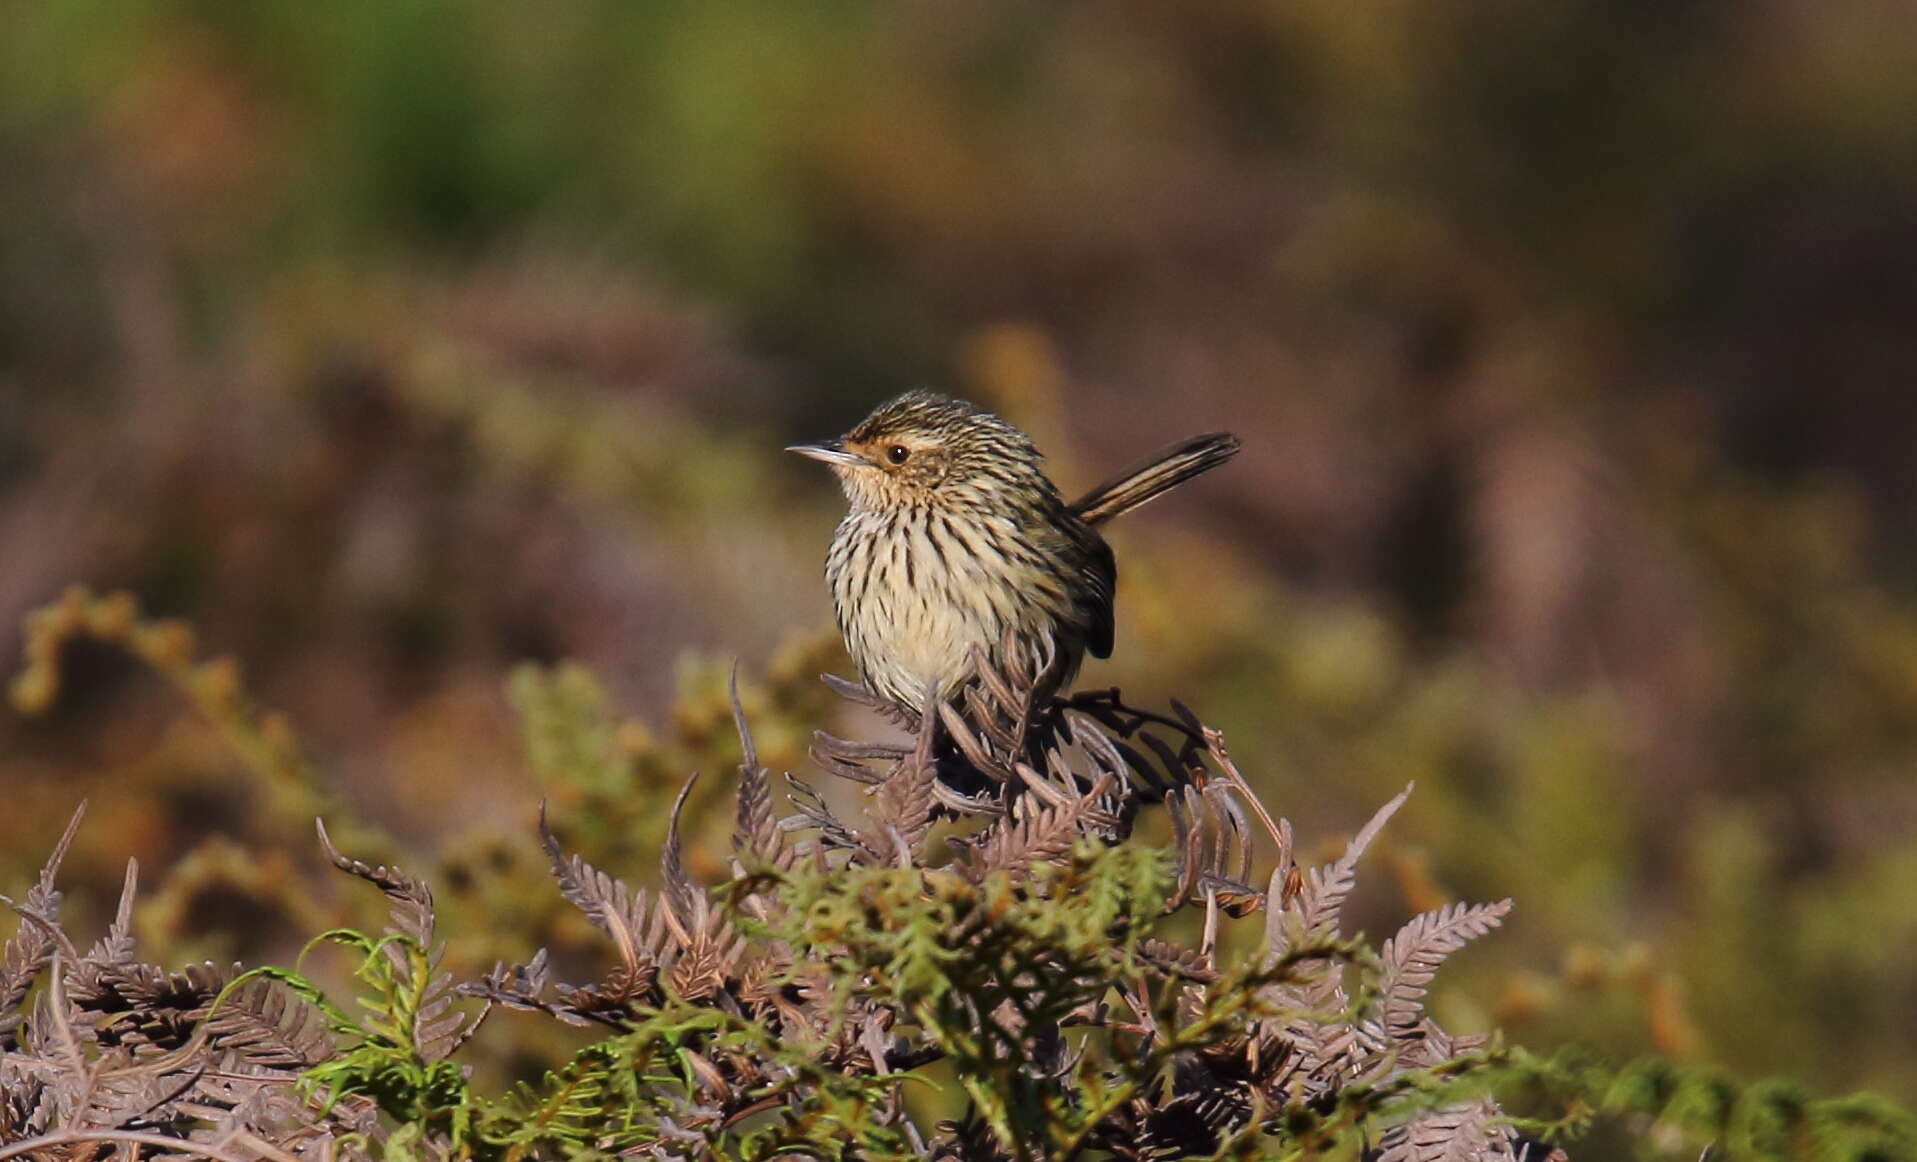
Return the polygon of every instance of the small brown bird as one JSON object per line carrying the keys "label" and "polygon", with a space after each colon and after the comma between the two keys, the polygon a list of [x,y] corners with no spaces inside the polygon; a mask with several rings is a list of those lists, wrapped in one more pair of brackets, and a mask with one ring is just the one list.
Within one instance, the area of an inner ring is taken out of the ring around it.
{"label": "small brown bird", "polygon": [[961,400],[917,390],[887,402],[841,438],[786,449],[831,465],[851,506],[833,538],[825,569],[845,645],[870,690],[895,703],[916,709],[935,682],[939,698],[952,698],[975,673],[974,647],[995,658],[1008,628],[1028,643],[1050,637],[1055,661],[1039,684],[1042,697],[1072,681],[1086,651],[1107,658],[1113,643],[1114,558],[1095,527],[1228,460],[1241,447],[1236,437],[1223,433],[1199,436],[1172,447],[1068,504],[1041,467],[1042,456],[1022,430]]}

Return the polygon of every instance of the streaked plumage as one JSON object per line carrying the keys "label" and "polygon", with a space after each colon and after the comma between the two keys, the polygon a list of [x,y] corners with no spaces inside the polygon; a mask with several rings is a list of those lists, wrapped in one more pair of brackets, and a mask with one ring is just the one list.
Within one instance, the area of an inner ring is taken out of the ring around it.
{"label": "streaked plumage", "polygon": [[1112,650],[1115,567],[1111,551],[1093,526],[1227,460],[1239,448],[1236,438],[1221,434],[1189,440],[1068,505],[1042,470],[1042,457],[1026,434],[998,417],[959,400],[921,390],[883,404],[843,438],[790,449],[831,464],[850,503],[827,554],[826,573],[844,643],[870,689],[888,699],[915,708],[935,680],[941,697],[952,697],[974,673],[973,648],[994,656],[1009,626],[1025,641],[1051,636],[1057,659],[1042,692],[1058,689],[1073,678],[1086,651],[1103,658]]}

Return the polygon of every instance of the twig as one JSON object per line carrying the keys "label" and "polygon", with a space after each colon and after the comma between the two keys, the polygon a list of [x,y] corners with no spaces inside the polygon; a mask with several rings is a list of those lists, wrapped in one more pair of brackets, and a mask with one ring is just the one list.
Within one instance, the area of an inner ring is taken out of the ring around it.
{"label": "twig", "polygon": [[221,1162],[258,1162],[258,1158],[272,1158],[279,1162],[287,1155],[263,1152],[251,1157],[225,1152],[218,1147],[156,1133],[138,1131],[101,1129],[97,1130],[62,1130],[18,1141],[0,1148],[0,1161],[34,1151],[50,1149],[86,1142],[112,1143],[148,1146],[171,1153],[193,1155]]}

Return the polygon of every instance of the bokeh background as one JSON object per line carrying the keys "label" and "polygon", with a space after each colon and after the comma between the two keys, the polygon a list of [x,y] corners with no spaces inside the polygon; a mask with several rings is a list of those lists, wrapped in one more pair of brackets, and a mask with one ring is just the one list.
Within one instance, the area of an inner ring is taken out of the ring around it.
{"label": "bokeh background", "polygon": [[1246,440],[1236,463],[1119,524],[1119,650],[1084,680],[1197,707],[1308,843],[1337,843],[1408,780],[1418,783],[1361,901],[1371,934],[1449,897],[1518,898],[1508,929],[1456,959],[1439,1011],[1543,1050],[1579,1038],[1617,1056],[1655,1051],[1812,1086],[1917,1095],[1917,19],[1906,0],[1104,3],[658,2],[9,0],[0,5],[0,633],[17,658],[23,616],[79,581],[191,623],[214,669],[175,672],[205,709],[242,687],[302,740],[293,806],[222,722],[110,640],[58,645],[59,678],[0,719],[0,891],[20,892],[79,798],[92,803],[65,876],[79,917],[109,914],[125,857],[142,862],[141,930],[155,956],[283,955],[354,893],[324,877],[301,803],[436,877],[461,966],[589,938],[551,911],[530,829],[539,798],[601,860],[644,879],[680,778],[704,771],[686,823],[707,870],[719,867],[732,739],[719,693],[734,658],[772,763],[803,771],[806,729],[836,721],[811,674],[843,669],[818,568],[842,502],[826,474],[778,449],[840,430],[898,389],[938,385],[995,407],[1034,433],[1068,492],[1180,434],[1227,427]]}

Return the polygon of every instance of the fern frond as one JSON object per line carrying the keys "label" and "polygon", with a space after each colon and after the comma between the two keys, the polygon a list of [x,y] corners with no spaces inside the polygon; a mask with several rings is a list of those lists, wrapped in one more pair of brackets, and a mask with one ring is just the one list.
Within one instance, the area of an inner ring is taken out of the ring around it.
{"label": "fern frond", "polygon": [[649,932],[646,890],[636,889],[597,869],[577,855],[567,857],[550,828],[542,805],[538,822],[540,839],[564,898],[582,911],[586,919],[611,939],[625,969],[633,975],[649,975],[657,969],[662,931],[658,913],[653,913]]}
{"label": "fern frond", "polygon": [[1355,883],[1356,865],[1375,838],[1410,795],[1413,787],[1409,786],[1379,809],[1348,843],[1341,856],[1333,863],[1310,871],[1306,876],[1302,892],[1296,904],[1300,939],[1310,941],[1325,938],[1336,938],[1340,931],[1342,906]]}
{"label": "fern frond", "polygon": [[1414,917],[1382,949],[1383,970],[1374,1004],[1377,1026],[1386,1041],[1404,1041],[1413,1037],[1423,1019],[1423,998],[1438,968],[1451,953],[1497,927],[1513,906],[1509,898],[1493,903],[1467,906],[1459,903]]}
{"label": "fern frond", "polygon": [[[18,931],[0,954],[0,1048],[4,1048],[23,1019],[18,1008],[37,978],[47,967],[55,950],[53,937],[46,927],[31,922],[23,915]],[[56,885],[56,877],[86,811],[84,800],[77,808],[21,906],[27,912],[42,919],[48,926],[57,922],[61,897]]]}
{"label": "fern frond", "polygon": [[660,914],[682,948],[692,942],[692,933],[702,929],[709,905],[703,893],[685,871],[679,828],[684,806],[698,778],[696,772],[689,777],[677,796],[671,810],[666,838],[661,857],[662,890],[660,897]]}
{"label": "fern frond", "polygon": [[887,835],[897,837],[892,845],[900,852],[901,866],[911,866],[918,862],[918,853],[937,816],[937,789],[940,781],[935,751],[939,737],[939,717],[935,709],[939,704],[934,691],[928,691],[915,744],[911,751],[894,763],[873,793],[871,815],[875,824]]}
{"label": "fern frond", "polygon": [[[967,846],[963,872],[976,882],[995,872],[1007,872],[1015,878],[1026,878],[1037,865],[1057,862],[1069,854],[1082,831],[1082,825],[1097,798],[1109,790],[1109,779],[1102,777],[1084,796],[1056,803],[1043,803],[1035,796],[1022,796],[1014,801],[1010,817],[998,821],[979,838]],[[1042,781],[1042,777],[1021,764],[1022,772],[1032,784]]]}
{"label": "fern frond", "polygon": [[203,1025],[212,1047],[236,1053],[243,1065],[258,1069],[297,1071],[311,1067],[329,1058],[335,1050],[325,1014],[272,979],[255,977],[228,992]]}
{"label": "fern frond", "polygon": [[790,870],[796,859],[773,811],[769,773],[760,763],[739,697],[736,663],[730,676],[728,691],[730,705],[742,752],[738,786],[735,794],[736,806],[732,845],[734,852],[759,867],[768,867],[783,871]]}
{"label": "fern frond", "polygon": [[1381,1141],[1380,1162],[1515,1162],[1517,1157],[1509,1131],[1503,1125],[1498,1107],[1488,1099],[1472,1103],[1450,1106],[1426,1113],[1405,1124],[1388,1130]]}
{"label": "fern frond", "polygon": [[110,980],[134,962],[135,942],[131,932],[132,907],[137,889],[138,873],[137,861],[129,859],[115,915],[106,935],[92,947],[86,955],[69,968],[66,984],[68,998],[83,1009],[103,1004],[111,987]]}
{"label": "fern frond", "polygon": [[391,930],[405,936],[423,948],[431,947],[434,938],[435,913],[432,893],[424,882],[396,867],[370,865],[343,855],[334,847],[322,820],[315,819],[315,825],[325,856],[339,870],[370,883],[385,895],[389,903]]}

